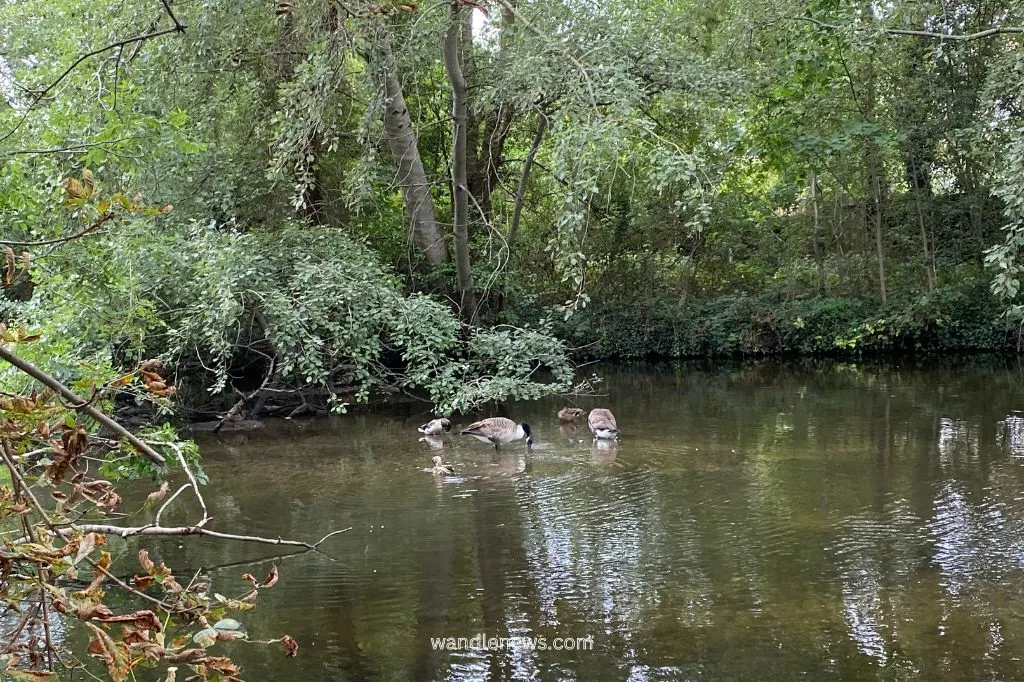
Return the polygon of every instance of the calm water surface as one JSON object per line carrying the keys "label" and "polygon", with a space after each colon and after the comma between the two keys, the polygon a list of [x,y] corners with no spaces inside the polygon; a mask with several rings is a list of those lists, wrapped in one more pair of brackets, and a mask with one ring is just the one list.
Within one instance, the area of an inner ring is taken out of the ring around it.
{"label": "calm water surface", "polygon": [[[417,406],[309,422],[272,424],[257,432],[201,437],[214,529],[314,540],[339,527],[353,529],[324,543],[325,556],[307,554],[278,561],[282,580],[261,596],[258,610],[240,616],[254,640],[289,633],[301,643],[300,657],[286,661],[280,649],[241,644],[230,649],[247,680],[421,680],[1024,679],[1024,412],[1024,374],[1018,366],[993,361],[892,367],[827,363],[797,366],[762,364],[710,371],[671,365],[603,369],[605,397],[576,401],[582,407],[609,406],[620,419],[622,442],[597,448],[586,430],[561,428],[554,416],[562,401],[511,405],[498,412],[533,424],[537,442],[530,455],[519,442],[497,454],[483,443],[450,434],[429,444],[414,429],[428,417]],[[270,547],[189,540],[145,543],[180,572],[205,566],[215,591],[235,596],[247,591],[242,572],[265,573]],[[431,637],[470,637],[593,637],[590,651],[434,651]],[[455,464],[459,475],[439,480],[425,470],[434,453]]]}

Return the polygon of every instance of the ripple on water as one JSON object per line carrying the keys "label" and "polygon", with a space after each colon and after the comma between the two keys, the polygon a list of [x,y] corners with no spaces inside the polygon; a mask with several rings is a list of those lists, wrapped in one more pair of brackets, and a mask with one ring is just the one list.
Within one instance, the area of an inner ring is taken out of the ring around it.
{"label": "ripple on water", "polygon": [[934,498],[934,515],[926,529],[933,541],[932,561],[941,569],[944,587],[950,595],[956,596],[968,589],[972,582],[982,577],[997,580],[1010,571],[1024,569],[1024,521],[1002,503],[987,495],[978,504],[971,504],[965,495],[951,481],[945,481]]}

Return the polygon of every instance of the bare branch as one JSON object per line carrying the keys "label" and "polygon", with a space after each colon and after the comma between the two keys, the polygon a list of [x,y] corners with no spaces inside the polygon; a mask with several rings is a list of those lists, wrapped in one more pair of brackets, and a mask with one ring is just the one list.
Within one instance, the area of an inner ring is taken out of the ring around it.
{"label": "bare branch", "polygon": [[[23,149],[0,152],[0,157],[8,156],[29,155],[40,155],[66,153],[76,153],[89,148],[106,146],[135,139],[135,135],[126,137],[100,142],[74,144],[66,147],[56,148],[34,149]],[[111,150],[107,149],[107,153],[114,154]]]}
{"label": "bare branch", "polygon": [[75,410],[89,416],[126,439],[142,454],[155,464],[161,467],[166,467],[166,461],[164,457],[143,441],[105,414],[78,396],[66,386],[33,365],[14,354],[6,345],[0,343],[0,359],[5,360],[20,370],[56,392],[71,403]]}
{"label": "bare branch", "polygon": [[[943,40],[966,41],[991,37],[1002,34],[1019,34],[1024,33],[1024,27],[995,27],[969,34],[948,34],[928,31],[877,27],[881,32],[890,35],[901,35]],[[873,30],[870,26],[855,26],[845,27],[825,22],[811,17],[801,16],[786,16],[785,19],[809,22],[823,28],[831,30],[851,30],[861,32]]]}
{"label": "bare branch", "polygon": [[113,218],[114,214],[108,211],[92,222],[89,226],[78,232],[64,237],[46,240],[31,242],[24,242],[0,240],[0,245],[24,247],[43,246],[58,244],[68,242],[79,238],[91,233]]}
{"label": "bare branch", "polygon": [[530,149],[525,159],[516,193],[513,213],[507,239],[507,243],[510,251],[514,245],[517,235],[529,179],[536,155],[542,143],[549,119],[541,109],[538,113],[537,124],[533,141]]}
{"label": "bare branch", "polygon": [[86,533],[93,532],[114,535],[124,538],[140,535],[179,536],[195,535],[261,544],[303,547],[309,550],[316,550],[321,543],[331,536],[349,531],[351,527],[332,532],[316,543],[310,543],[302,541],[225,533],[209,530],[199,526],[163,527],[154,525],[131,527],[122,527],[110,524],[77,524],[60,530],[61,535],[75,531]]}
{"label": "bare branch", "polygon": [[159,527],[163,512],[171,503],[182,492],[190,487],[190,484],[181,485],[178,490],[165,501],[163,505],[159,508],[155,517],[155,524]]}
{"label": "bare branch", "polygon": [[[161,442],[155,444],[168,446],[173,449],[181,466],[189,480],[192,489],[202,508],[203,514],[202,518],[196,525],[198,528],[204,526],[209,520],[208,510],[204,499],[200,491],[198,483],[185,458],[180,445],[172,442]],[[159,514],[156,522],[159,527]],[[177,496],[179,490],[171,499]]]}

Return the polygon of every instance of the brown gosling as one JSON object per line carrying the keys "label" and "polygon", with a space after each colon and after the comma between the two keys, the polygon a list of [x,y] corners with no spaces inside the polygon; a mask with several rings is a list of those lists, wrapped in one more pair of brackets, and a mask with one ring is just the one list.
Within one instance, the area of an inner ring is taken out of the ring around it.
{"label": "brown gosling", "polygon": [[432,459],[433,467],[431,471],[434,475],[454,475],[456,470],[449,464],[444,464],[441,456],[434,456]]}

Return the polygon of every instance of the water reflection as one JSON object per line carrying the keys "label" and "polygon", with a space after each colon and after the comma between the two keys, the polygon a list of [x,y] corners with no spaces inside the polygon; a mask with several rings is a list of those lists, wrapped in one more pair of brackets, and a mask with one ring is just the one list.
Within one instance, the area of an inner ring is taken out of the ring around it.
{"label": "water reflection", "polygon": [[431,450],[439,450],[444,449],[444,438],[441,436],[432,436],[428,435],[419,438],[420,441],[425,443]]}
{"label": "water reflection", "polygon": [[[586,428],[556,422],[557,402],[504,406],[503,412],[535,425],[538,447],[495,450],[455,437],[417,438],[421,415],[401,411],[290,425],[203,441],[218,528],[314,539],[338,527],[354,527],[324,548],[331,558],[308,555],[281,562],[281,581],[244,621],[255,638],[289,632],[304,648],[295,662],[254,647],[234,652],[253,679],[358,680],[847,679],[1014,679],[1024,656],[1024,493],[1024,417],[1024,383],[1017,367],[998,365],[927,369],[819,363],[796,366],[761,363],[711,370],[678,366],[608,369],[601,399],[635,433],[621,442],[592,440]],[[594,650],[437,650],[429,638],[472,635],[554,637],[594,636]],[[259,548],[198,542],[157,544],[156,552],[180,569],[216,566],[261,557]],[[214,589],[225,594],[240,582],[238,568],[214,569]],[[458,472],[439,481],[427,473],[431,455],[442,453]]]}

